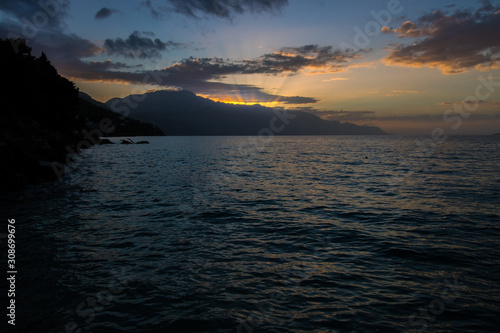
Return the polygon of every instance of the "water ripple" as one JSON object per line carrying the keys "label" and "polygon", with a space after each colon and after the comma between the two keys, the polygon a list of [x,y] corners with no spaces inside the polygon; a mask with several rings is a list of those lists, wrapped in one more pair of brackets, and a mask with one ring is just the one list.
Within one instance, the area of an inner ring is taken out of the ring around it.
{"label": "water ripple", "polygon": [[[247,138],[150,138],[151,144],[135,149],[124,145],[94,147],[70,167],[69,175],[62,184],[44,184],[8,201],[9,211],[19,222],[21,274],[18,301],[25,305],[19,312],[20,330],[35,332],[65,331],[67,326],[87,332],[395,332],[426,330],[440,332],[497,331],[500,308],[499,193],[498,180],[499,141],[489,138],[452,138],[431,156],[419,159],[420,168],[398,182],[391,182],[403,169],[397,159],[411,150],[414,138],[386,137],[280,137],[254,154],[238,151]],[[433,321],[418,312],[434,310]]]}

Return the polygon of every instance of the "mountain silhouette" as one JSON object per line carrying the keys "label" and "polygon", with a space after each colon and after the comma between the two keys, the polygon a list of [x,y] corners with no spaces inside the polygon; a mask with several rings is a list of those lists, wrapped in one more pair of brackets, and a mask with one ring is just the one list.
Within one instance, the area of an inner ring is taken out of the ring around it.
{"label": "mountain silhouette", "polygon": [[104,137],[145,136],[162,136],[165,134],[156,126],[123,116],[111,111],[109,107],[105,104],[92,99],[88,94],[79,91],[79,104],[77,110],[78,115],[83,118],[86,124],[87,130],[99,129],[99,123],[104,119],[109,120],[112,125],[112,127],[108,133],[102,133]]}
{"label": "mountain silhouette", "polygon": [[176,135],[180,136],[191,135],[246,135],[350,135],[380,135],[387,134],[378,127],[366,126],[324,120],[315,115],[300,111],[289,111],[269,108],[259,105],[236,105],[217,102],[196,95],[189,91],[183,90],[181,91],[160,91],[152,92],[141,95],[131,95],[124,98],[115,98],[106,102],[107,106],[115,112],[128,115],[132,118],[158,126],[167,135]]}

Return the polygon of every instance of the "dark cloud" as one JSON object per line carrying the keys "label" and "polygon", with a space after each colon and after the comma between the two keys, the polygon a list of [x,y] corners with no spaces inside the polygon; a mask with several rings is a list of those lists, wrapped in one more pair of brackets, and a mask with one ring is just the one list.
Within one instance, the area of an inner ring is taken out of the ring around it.
{"label": "dark cloud", "polygon": [[[104,80],[115,80],[112,77],[114,71],[133,68],[121,62],[114,63],[109,60],[102,62],[89,62],[82,60],[102,53],[102,49],[93,43],[74,34],[67,34],[58,30],[41,30],[38,34],[36,38],[30,40],[28,44],[32,49],[32,54],[36,56],[41,54],[41,52],[45,52],[53,65],[56,67],[59,73],[71,79],[76,79],[85,77],[92,78],[100,77]],[[0,22],[0,36],[8,36],[10,31],[17,31],[20,29],[19,25]]]}
{"label": "dark cloud", "polygon": [[223,82],[215,82],[227,76],[237,74],[245,74],[292,75],[302,70],[323,71],[339,71],[345,68],[349,60],[358,55],[350,51],[337,51],[329,47],[323,47],[315,45],[307,45],[300,47],[288,47],[280,49],[273,53],[264,55],[256,59],[234,60],[218,58],[188,58],[163,69],[145,73],[126,71],[119,71],[103,68],[104,64],[88,63],[81,63],[75,66],[71,76],[85,80],[91,80],[125,82],[136,84],[151,84],[171,88],[179,88],[192,91],[198,94],[213,96],[224,96],[224,98],[256,103],[277,102],[287,104],[313,104],[318,102],[316,98],[299,96],[283,96],[265,92],[262,88],[251,85],[228,84]]}
{"label": "dark cloud", "polygon": [[[239,84],[230,84],[219,82],[198,81],[194,80],[175,84],[176,86],[193,92],[197,94],[206,95],[216,97],[222,97],[227,101],[243,101],[249,103],[267,103],[276,102],[286,104],[313,104],[318,102],[316,98],[297,96],[285,96],[273,94],[264,91],[262,88],[251,85]],[[167,77],[166,82],[170,82],[175,83],[176,79],[174,75],[170,77]]]}
{"label": "dark cloud", "polygon": [[32,25],[38,29],[47,28],[58,28],[64,25],[63,21],[67,13],[70,1],[68,0],[41,1],[37,0],[0,0],[0,10],[9,15],[16,17],[21,23]]}
{"label": "dark cloud", "polygon": [[95,15],[95,19],[103,19],[108,18],[115,12],[117,12],[117,10],[104,7],[103,6]]}
{"label": "dark cloud", "polygon": [[288,104],[313,104],[318,102],[320,101],[314,98],[297,96],[292,96],[290,97],[282,97],[277,101],[282,102]]}
{"label": "dark cloud", "polygon": [[130,69],[143,67],[143,65],[137,65],[131,66],[121,62],[114,62],[108,59],[109,60],[103,61],[95,61],[87,62],[88,65],[94,70],[104,71],[109,70]]}
{"label": "dark cloud", "polygon": [[262,13],[266,12],[273,13],[279,13],[284,7],[288,5],[288,0],[166,0],[170,4],[175,12],[183,14],[188,16],[197,18],[201,15],[214,16],[214,17],[231,19],[236,15],[240,15],[247,12],[256,13]]}
{"label": "dark cloud", "polygon": [[[389,122],[393,121],[408,122],[431,122],[431,121],[436,123],[447,124],[447,123],[443,121],[443,114],[416,114],[414,115],[408,115],[382,116],[364,117],[361,119],[369,120],[373,120],[379,122]],[[468,119],[471,120],[478,121],[482,120],[487,121],[500,121],[500,113],[494,114],[478,113],[474,113],[474,119]]]}
{"label": "dark cloud", "polygon": [[[59,30],[40,30],[37,35],[37,37],[29,40],[27,45],[33,48],[33,54],[36,55],[45,52],[51,61],[57,63],[70,63],[84,58],[91,57],[101,52],[101,48],[88,40],[80,37],[78,35],[65,33]],[[8,22],[0,22],[0,36],[5,36],[9,37],[9,32],[21,31],[21,25],[19,24]]]}
{"label": "dark cloud", "polygon": [[402,23],[400,27],[394,29],[387,27],[382,27],[382,32],[388,34],[397,33],[399,38],[410,37],[416,38],[421,37],[428,36],[432,36],[433,31],[432,27],[424,28],[426,29],[420,27],[415,23],[411,21],[407,21]]}
{"label": "dark cloud", "polygon": [[348,61],[359,56],[361,51],[355,52],[351,50],[335,50],[330,46],[306,45],[301,47],[285,47],[272,54],[267,54],[260,59],[263,65],[277,70],[280,72],[284,72],[288,71],[295,72],[306,68],[314,70],[317,72],[335,72],[342,71]]}
{"label": "dark cloud", "polygon": [[142,59],[153,58],[161,58],[161,52],[165,51],[169,48],[178,48],[183,46],[183,44],[170,41],[164,42],[157,38],[153,40],[153,39],[141,36],[141,32],[135,31],[125,40],[121,38],[111,39],[106,39],[104,43],[104,49],[106,53],[114,55],[121,55],[128,58],[138,58]]}
{"label": "dark cloud", "polygon": [[43,51],[51,55],[51,59],[62,62],[67,63],[85,58],[91,57],[99,53],[101,50],[98,46],[93,43],[74,34],[66,34],[62,33],[56,34],[49,33],[41,36],[41,38],[32,47],[37,50]]}
{"label": "dark cloud", "polygon": [[500,100],[462,100],[464,101],[456,102],[451,102],[445,101],[437,103],[436,105],[444,106],[461,105],[465,105],[467,104],[472,106],[480,104],[495,106],[500,105]]}
{"label": "dark cloud", "polygon": [[494,7],[490,1],[481,1],[481,6],[477,11],[465,10],[458,10],[450,14],[440,11],[435,11],[431,13],[422,15],[416,22],[407,21],[395,29],[384,27],[382,31],[386,33],[397,33],[399,38],[420,38],[410,45],[392,44],[392,51],[386,59],[387,64],[422,67],[420,66],[437,67],[445,74],[461,73],[471,68],[483,69],[497,67],[500,59],[500,39],[498,35],[500,28],[500,7]]}
{"label": "dark cloud", "polygon": [[333,121],[348,122],[355,122],[369,120],[379,119],[374,111],[346,111],[342,110],[338,111],[328,110],[320,110],[314,107],[308,106],[300,107],[286,107],[288,108],[281,107],[277,107],[277,109],[291,111],[307,112],[308,113],[313,114],[325,120]]}
{"label": "dark cloud", "polygon": [[314,73],[336,72],[341,71],[347,67],[348,61],[359,56],[359,53],[348,50],[343,51],[337,50],[333,50],[330,46],[323,47],[316,45],[308,45],[300,47],[286,47],[278,50],[273,53],[267,54],[255,59],[247,59],[238,61],[219,58],[187,58],[169,69],[174,72],[181,72],[190,77],[196,77],[202,79],[220,78],[226,75],[235,74],[276,74],[291,75],[304,70],[310,70]]}
{"label": "dark cloud", "polygon": [[312,110],[305,111],[312,113],[321,118],[326,120],[341,121],[357,121],[365,119],[370,116],[375,116],[375,112],[373,111],[323,111],[311,109]]}
{"label": "dark cloud", "polygon": [[73,78],[88,81],[99,81],[129,83],[140,85],[154,85],[169,88],[178,88],[191,91],[199,95],[215,97],[222,97],[227,101],[243,101],[251,103],[261,103],[278,102],[286,104],[311,104],[319,101],[315,98],[296,96],[282,96],[265,92],[262,88],[251,85],[241,84],[229,84],[221,82],[214,82],[188,77],[179,73],[172,72],[167,69],[147,72],[114,71],[110,70],[116,66],[114,64],[105,62],[81,62],[77,65],[75,65],[66,73]]}
{"label": "dark cloud", "polygon": [[152,5],[151,1],[147,0],[142,2],[141,5],[145,7],[150,11],[151,15],[154,19],[159,19],[163,17],[162,10],[163,9],[157,9]]}
{"label": "dark cloud", "polygon": [[283,96],[269,93],[257,86],[241,84],[229,84],[222,82],[215,82],[209,80],[220,78],[219,74],[215,70],[209,71],[201,71],[182,65],[174,65],[161,70],[157,70],[146,72],[119,70],[125,68],[121,63],[103,62],[87,62],[79,61],[71,63],[71,66],[63,66],[65,74],[75,79],[90,81],[123,82],[140,85],[156,85],[161,87],[178,88],[188,90],[198,94],[217,97],[222,96],[227,100],[242,101],[256,103],[278,102],[286,104],[310,104],[318,102],[316,98],[297,96]]}
{"label": "dark cloud", "polygon": [[[322,111],[312,108],[307,107],[305,108],[293,108],[293,110],[298,110],[311,113],[325,120],[337,121],[379,126],[392,133],[409,134],[423,134],[432,133],[432,130],[437,127],[446,129],[454,124],[443,121],[443,114],[421,114],[399,115],[390,115],[384,116],[372,111]],[[487,123],[495,125],[500,121],[500,113],[493,114],[481,113],[475,113],[473,119],[469,118],[467,122],[475,122],[481,126]],[[401,124],[405,124],[403,128]],[[454,134],[458,133],[453,131]]]}

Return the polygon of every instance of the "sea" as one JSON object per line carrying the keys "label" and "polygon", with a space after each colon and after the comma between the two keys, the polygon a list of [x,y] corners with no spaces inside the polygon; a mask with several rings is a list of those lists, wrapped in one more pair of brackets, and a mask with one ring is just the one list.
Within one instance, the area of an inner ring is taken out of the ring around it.
{"label": "sea", "polygon": [[[97,145],[74,156],[62,181],[45,183],[2,197],[1,209],[3,222],[0,248],[6,253],[8,219],[15,219],[16,255],[15,326],[8,324],[6,332],[236,332],[500,332],[500,136],[452,136],[438,142],[429,137],[407,136],[288,136],[266,137],[168,137],[132,138],[151,142],[147,145]],[[5,293],[3,289],[1,325],[7,324]],[[6,256],[2,254],[3,276],[7,275]],[[3,277],[2,289],[8,287]]]}

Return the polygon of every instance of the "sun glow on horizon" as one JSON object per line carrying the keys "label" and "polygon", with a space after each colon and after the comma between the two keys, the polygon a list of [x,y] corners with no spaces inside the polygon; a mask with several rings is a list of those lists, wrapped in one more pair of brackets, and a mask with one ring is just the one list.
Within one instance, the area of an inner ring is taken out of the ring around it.
{"label": "sun glow on horizon", "polygon": [[212,101],[226,104],[241,105],[245,105],[249,106],[254,105],[259,105],[272,108],[279,106],[281,106],[282,103],[278,101],[264,102],[266,101],[253,100],[249,101],[243,100],[243,98],[239,96],[238,97],[234,96],[217,97],[208,95],[198,94],[197,93],[198,96],[212,100]]}

